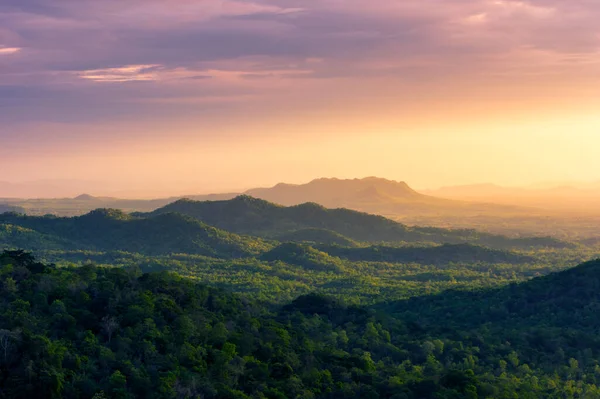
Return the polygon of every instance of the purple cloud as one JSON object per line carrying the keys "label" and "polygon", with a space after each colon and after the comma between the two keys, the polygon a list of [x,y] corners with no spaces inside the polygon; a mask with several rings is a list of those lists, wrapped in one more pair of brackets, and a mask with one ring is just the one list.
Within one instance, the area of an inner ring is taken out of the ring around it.
{"label": "purple cloud", "polygon": [[[390,78],[390,85],[478,76],[529,76],[533,64],[540,74],[591,76],[600,61],[599,27],[600,3],[590,0],[443,0],[409,1],[381,0],[367,3],[357,0],[340,1],[328,0],[255,0],[186,0],[175,2],[163,0],[61,0],[4,0],[0,7],[0,116],[14,122],[36,120],[90,122],[110,116],[135,119],[143,115],[186,116],[192,107],[180,106],[198,100],[194,113],[207,109],[212,98],[221,110],[230,98],[232,109],[238,107],[241,98],[252,98],[252,102],[284,96],[285,90],[303,89],[309,80],[317,97],[320,82],[351,78],[367,87],[371,79]],[[155,106],[162,101],[173,106],[161,110]],[[73,108],[89,107],[74,113]]]}

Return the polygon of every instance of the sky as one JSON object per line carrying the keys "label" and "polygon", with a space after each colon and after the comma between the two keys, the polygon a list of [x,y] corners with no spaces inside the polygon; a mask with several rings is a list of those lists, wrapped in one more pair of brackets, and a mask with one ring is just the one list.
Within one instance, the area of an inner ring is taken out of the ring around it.
{"label": "sky", "polygon": [[486,182],[518,186],[543,181],[600,181],[600,45],[600,2],[596,0],[277,0],[1,0],[0,5],[0,181],[14,182],[48,180],[97,182],[96,193],[198,193],[233,190],[283,182],[300,183],[319,177],[353,178],[373,175],[407,182],[418,188]]}

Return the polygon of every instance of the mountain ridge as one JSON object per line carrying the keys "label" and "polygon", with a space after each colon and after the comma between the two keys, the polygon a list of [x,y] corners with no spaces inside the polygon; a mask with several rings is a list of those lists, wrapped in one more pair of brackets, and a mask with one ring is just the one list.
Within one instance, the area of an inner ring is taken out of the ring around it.
{"label": "mountain ridge", "polygon": [[196,219],[177,213],[166,213],[147,218],[138,218],[115,209],[99,209],[82,216],[70,218],[62,218],[49,216],[36,217],[13,214],[0,214],[0,226],[16,226],[27,229],[30,234],[37,233],[39,238],[53,239],[55,243],[64,243],[62,249],[97,250],[118,250],[143,253],[149,255],[162,255],[176,253],[187,253],[222,258],[246,257],[257,254],[262,249],[269,249],[270,245],[258,238],[246,237],[224,231],[206,224]]}
{"label": "mountain ridge", "polygon": [[521,245],[525,247],[554,246],[565,247],[566,243],[547,237],[509,238],[504,236],[482,233],[472,230],[454,230],[426,227],[409,227],[385,217],[343,208],[329,209],[314,203],[307,203],[286,207],[263,200],[243,195],[230,200],[220,201],[195,201],[187,199],[180,200],[149,213],[135,215],[144,217],[173,212],[180,213],[196,218],[209,225],[239,234],[248,234],[268,238],[273,238],[299,230],[310,229],[323,229],[332,231],[352,240],[375,243],[388,242],[421,242],[444,243],[476,243],[501,249],[509,249]]}

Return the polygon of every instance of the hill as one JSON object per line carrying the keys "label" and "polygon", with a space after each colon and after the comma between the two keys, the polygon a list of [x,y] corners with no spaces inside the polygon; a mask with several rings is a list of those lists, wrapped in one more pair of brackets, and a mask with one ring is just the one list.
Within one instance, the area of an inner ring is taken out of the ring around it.
{"label": "hill", "polygon": [[507,263],[514,264],[532,262],[532,258],[507,251],[496,250],[469,244],[459,244],[455,245],[445,244],[440,246],[428,247],[399,247],[374,246],[359,248],[350,248],[337,246],[317,245],[316,248],[333,256],[353,261],[367,261],[401,263],[417,263],[427,265],[446,265],[450,263],[475,263],[479,262],[491,264],[500,263]]}
{"label": "hill", "polygon": [[25,213],[25,209],[21,207],[7,204],[4,204],[0,203],[0,214],[5,213]]}
{"label": "hill", "polygon": [[487,338],[482,350],[489,350],[488,357],[498,352],[519,350],[523,356],[522,361],[535,366],[550,369],[557,364],[566,363],[569,357],[579,359],[587,364],[592,356],[600,356],[600,320],[597,316],[597,310],[600,306],[600,260],[595,260],[571,269],[517,284],[495,289],[487,289],[470,292],[449,291],[433,296],[415,298],[379,307],[412,325],[413,334],[447,337],[460,335],[465,339],[475,343],[484,334]]}
{"label": "hill", "polygon": [[[39,237],[43,237],[55,243],[52,247],[59,246],[63,249],[70,250],[76,249],[113,251],[118,250],[153,255],[177,253],[185,253],[228,258],[249,256],[271,248],[259,239],[237,236],[207,225],[197,220],[177,214],[163,214],[149,218],[135,218],[118,210],[100,209],[83,216],[70,218],[47,217],[35,217],[13,214],[0,215],[0,225],[15,226]],[[30,249],[49,249],[44,242],[37,243],[33,242],[24,247]],[[16,246],[20,244],[5,234],[5,246]]]}
{"label": "hill", "polygon": [[278,241],[287,242],[295,242],[319,244],[332,245],[336,245],[346,247],[352,247],[357,246],[357,242],[346,237],[340,234],[330,230],[315,228],[307,228],[282,234],[276,237]]}
{"label": "hill", "polygon": [[308,270],[340,272],[343,268],[342,263],[340,259],[306,245],[291,243],[285,243],[261,255],[260,259],[269,262],[277,262],[279,261],[294,265],[300,266]]}
{"label": "hill", "polygon": [[328,209],[314,203],[309,203],[286,207],[244,195],[227,201],[202,201],[180,200],[148,214],[152,216],[174,212],[189,216],[216,227],[239,234],[246,234],[274,238],[300,230],[309,229],[322,229],[329,230],[355,241],[374,243],[424,242],[441,243],[475,243],[501,249],[514,248],[549,247],[565,247],[569,244],[550,238],[510,238],[498,235],[479,233],[473,230],[452,230],[433,228],[410,227],[383,217],[346,209]]}

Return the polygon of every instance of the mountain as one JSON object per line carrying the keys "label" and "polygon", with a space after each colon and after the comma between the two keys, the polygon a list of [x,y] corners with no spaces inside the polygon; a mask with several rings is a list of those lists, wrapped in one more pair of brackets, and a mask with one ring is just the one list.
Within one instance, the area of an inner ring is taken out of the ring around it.
{"label": "mountain", "polygon": [[[195,219],[178,214],[163,214],[148,218],[135,218],[118,210],[100,209],[82,216],[70,218],[47,217],[35,217],[12,214],[0,215],[0,226],[11,233],[15,228],[36,236],[39,244],[32,243],[20,247],[32,249],[49,249],[44,242],[50,240],[53,244],[50,248],[58,247],[68,250],[95,250],[136,252],[148,255],[160,255],[175,253],[195,254],[215,257],[230,258],[252,256],[271,247],[260,239],[238,236],[207,225]],[[19,247],[12,234],[5,233],[3,246]]]}
{"label": "mountain", "polygon": [[192,217],[212,226],[239,234],[247,234],[269,238],[275,238],[304,229],[324,229],[334,232],[352,240],[373,243],[429,242],[434,243],[475,243],[501,249],[511,248],[554,247],[563,248],[570,245],[558,240],[545,237],[523,238],[510,238],[503,236],[481,233],[471,230],[452,230],[433,228],[410,227],[383,217],[346,209],[329,209],[314,203],[308,203],[287,207],[244,195],[227,201],[194,201],[185,199],[175,202],[148,214],[135,214],[139,216],[153,216],[169,213],[178,213]]}
{"label": "mountain", "polygon": [[491,184],[480,184],[478,185],[450,186],[434,190],[423,191],[429,195],[455,200],[484,202],[507,205],[524,206],[564,213],[575,213],[600,214],[600,187],[593,184],[577,186],[567,185],[546,186],[521,188],[522,187],[504,187]]}
{"label": "mountain", "polygon": [[500,214],[528,213],[533,210],[518,207],[486,203],[481,202],[477,203],[444,198],[420,193],[411,188],[407,183],[374,177],[359,179],[345,179],[327,178],[317,179],[305,184],[295,185],[281,183],[271,188],[259,188],[246,191],[246,195],[289,206],[312,202],[331,208],[345,208],[392,217],[405,217],[411,215],[436,215],[450,213],[457,215],[476,215],[482,212]]}
{"label": "mountain", "polygon": [[[470,204],[421,194],[411,188],[405,183],[374,177],[360,179],[317,179],[305,184],[296,185],[281,183],[271,188],[259,188],[248,190],[243,194],[287,206],[296,205],[311,202],[332,208],[347,208],[372,213],[393,216],[412,214],[434,214],[444,211],[475,213],[483,210],[492,211],[514,212],[515,208],[498,206],[490,208],[490,205]],[[61,216],[77,216],[98,208],[113,208],[131,212],[148,212],[184,197],[163,198],[151,200],[136,200],[107,197],[97,197],[87,194],[82,194],[72,198],[11,200],[11,202],[26,209],[27,213],[35,215],[54,214]],[[240,195],[233,193],[194,195],[185,197],[195,200],[206,201],[228,200]]]}
{"label": "mountain", "polygon": [[82,194],[74,198],[73,199],[77,201],[93,201],[97,200],[97,198],[88,194]]}
{"label": "mountain", "polygon": [[[309,202],[332,208],[344,208],[383,216],[410,225],[460,229],[465,228],[512,236],[537,235],[548,235],[569,240],[590,238],[599,235],[598,224],[600,217],[600,190],[591,185],[574,188],[562,187],[539,190],[519,188],[507,188],[490,184],[450,187],[438,190],[417,192],[406,183],[374,177],[360,179],[317,179],[305,184],[296,185],[281,183],[271,188],[249,189],[245,195],[287,206],[299,205]],[[120,209],[126,212],[150,212],[183,198],[199,201],[220,201],[233,199],[241,194],[232,193],[138,200],[95,196],[83,194],[73,198],[43,199],[4,199],[0,202],[31,215],[79,216],[99,208],[109,208]]]}
{"label": "mountain", "polygon": [[417,193],[404,182],[399,182],[373,177],[362,179],[345,180],[337,179],[316,179],[306,184],[296,185],[281,183],[271,188],[261,188],[249,190],[245,194],[283,205],[296,205],[308,202],[315,202],[327,207],[346,207],[350,204],[357,203],[376,203],[393,201],[398,202],[439,203],[448,202],[442,200]]}

